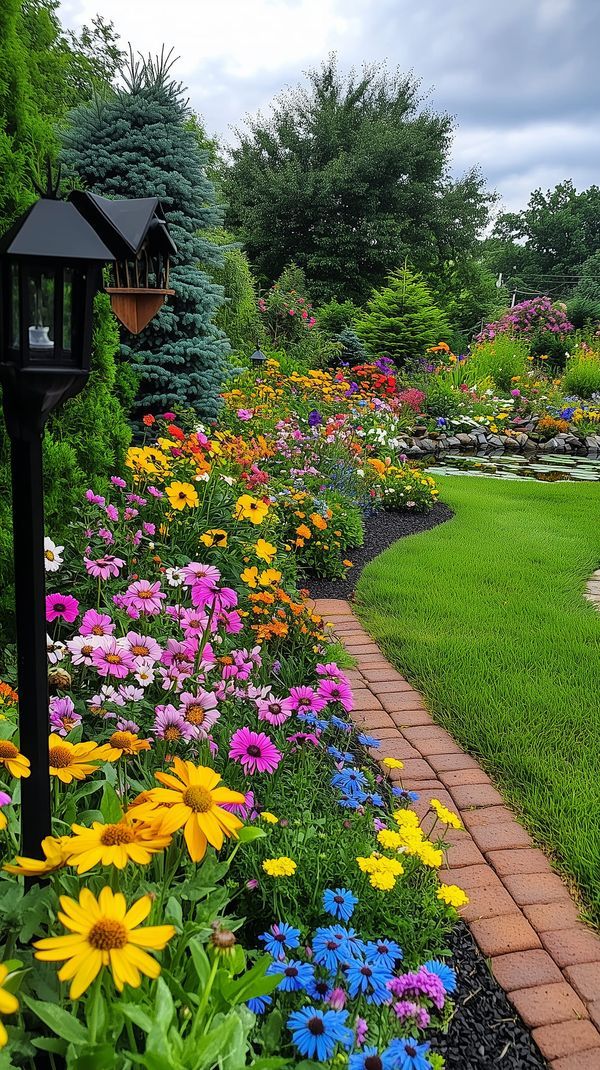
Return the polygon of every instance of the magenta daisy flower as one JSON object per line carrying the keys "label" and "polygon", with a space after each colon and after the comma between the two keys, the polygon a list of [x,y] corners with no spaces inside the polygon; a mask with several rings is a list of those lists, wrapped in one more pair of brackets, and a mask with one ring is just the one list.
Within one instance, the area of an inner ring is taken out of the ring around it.
{"label": "magenta daisy flower", "polygon": [[126,636],[126,641],[129,651],[135,659],[139,658],[148,659],[154,662],[159,660],[163,652],[161,647],[153,637],[134,632],[135,631],[129,631]]}
{"label": "magenta daisy flower", "polygon": [[79,611],[79,601],[72,596],[57,594],[46,595],[46,620],[50,622],[58,618],[63,620],[68,623],[73,623],[77,618]]}
{"label": "magenta daisy flower", "polygon": [[160,589],[159,580],[152,584],[147,580],[139,580],[131,583],[123,596],[123,600],[127,608],[132,610],[139,614],[150,616],[160,613],[162,608],[161,602],[167,597]]}
{"label": "magenta daisy flower", "polygon": [[117,577],[121,569],[125,564],[124,560],[112,555],[107,554],[97,559],[91,559],[84,557],[85,566],[88,574],[97,579],[106,580],[112,576]]}
{"label": "magenta daisy flower", "polygon": [[89,635],[99,637],[110,635],[114,632],[115,625],[110,616],[93,609],[86,611],[83,616],[80,631],[81,635]]}
{"label": "magenta daisy flower", "polygon": [[183,608],[179,616],[179,623],[186,636],[194,635],[197,636],[202,635],[208,624],[208,616],[199,610]]}
{"label": "magenta daisy flower", "polygon": [[180,711],[185,722],[191,726],[195,737],[205,737],[207,732],[211,729],[220,716],[215,695],[200,688],[196,693],[184,692],[179,696],[181,702]]}
{"label": "magenta daisy flower", "polygon": [[195,734],[194,726],[186,722],[182,712],[170,704],[156,707],[155,721],[151,731],[159,738],[173,743],[183,740],[190,740]]}
{"label": "magenta daisy flower", "polygon": [[345,679],[339,679],[337,682],[332,679],[321,679],[318,688],[318,693],[321,698],[325,699],[326,703],[330,703],[339,702],[348,713],[353,709],[353,698],[351,686]]}
{"label": "magenta daisy flower", "polygon": [[244,821],[248,819],[254,820],[258,815],[256,812],[256,799],[253,791],[249,790],[245,795],[243,803],[220,803],[219,805],[224,809],[235,814]]}
{"label": "magenta daisy flower", "polygon": [[213,565],[196,562],[190,562],[187,566],[183,567],[181,571],[184,577],[184,585],[192,587],[201,582],[206,582],[207,586],[214,588],[221,578],[221,574],[218,568]]}
{"label": "magenta daisy flower", "polygon": [[326,700],[319,695],[314,689],[308,686],[299,686],[290,688],[290,700],[292,704],[292,709],[299,713],[306,713],[310,712],[317,713],[321,711],[326,704]]}
{"label": "magenta daisy flower", "polygon": [[291,698],[283,699],[278,699],[272,696],[266,699],[260,698],[256,700],[259,720],[265,721],[274,726],[279,726],[289,719],[293,712],[293,706]]}
{"label": "magenta daisy flower", "polygon": [[112,636],[107,636],[102,639],[94,651],[92,657],[93,664],[100,676],[113,676],[120,679],[126,677],[130,671],[134,671],[136,667],[134,658],[129,650],[123,646]]}
{"label": "magenta daisy flower", "polygon": [[282,754],[265,733],[257,733],[247,727],[243,727],[235,732],[231,739],[229,757],[233,760],[240,763],[246,773],[264,772],[273,773],[282,759]]}
{"label": "magenta daisy flower", "polygon": [[50,716],[50,723],[52,730],[65,737],[70,731],[80,725],[82,721],[81,715],[75,711],[73,701],[69,696],[63,697],[52,697],[49,704]]}

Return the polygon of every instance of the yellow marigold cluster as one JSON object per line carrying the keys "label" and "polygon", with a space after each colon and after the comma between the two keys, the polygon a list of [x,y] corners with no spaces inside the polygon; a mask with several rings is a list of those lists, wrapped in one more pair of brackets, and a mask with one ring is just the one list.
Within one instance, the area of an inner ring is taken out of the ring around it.
{"label": "yellow marigold cluster", "polygon": [[404,868],[398,860],[374,852],[368,857],[359,856],[356,860],[361,871],[368,874],[371,886],[379,890],[386,891],[393,889],[396,883],[396,878],[404,874]]}
{"label": "yellow marigold cluster", "polygon": [[286,856],[281,856],[277,858],[267,859],[262,863],[262,869],[270,876],[276,878],[294,876],[298,865],[290,858]]}
{"label": "yellow marigold cluster", "polygon": [[467,904],[470,899],[462,889],[455,885],[451,885],[441,884],[437,893],[437,898],[450,906],[457,908]]}
{"label": "yellow marigold cluster", "polygon": [[436,814],[439,820],[445,824],[455,829],[463,829],[463,825],[457,814],[447,808],[436,799],[432,798],[430,801],[430,805]]}

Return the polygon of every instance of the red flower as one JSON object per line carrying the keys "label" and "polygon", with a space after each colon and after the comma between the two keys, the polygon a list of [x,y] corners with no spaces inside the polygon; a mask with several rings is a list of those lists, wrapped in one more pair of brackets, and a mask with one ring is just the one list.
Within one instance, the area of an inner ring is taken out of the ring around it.
{"label": "red flower", "polygon": [[144,425],[149,427],[153,425],[156,421],[155,422],[155,417],[151,414],[147,414],[143,416],[143,421]]}
{"label": "red flower", "polygon": [[185,433],[179,428],[175,425],[171,424],[167,427],[167,431],[171,434],[171,436],[181,441],[185,439]]}

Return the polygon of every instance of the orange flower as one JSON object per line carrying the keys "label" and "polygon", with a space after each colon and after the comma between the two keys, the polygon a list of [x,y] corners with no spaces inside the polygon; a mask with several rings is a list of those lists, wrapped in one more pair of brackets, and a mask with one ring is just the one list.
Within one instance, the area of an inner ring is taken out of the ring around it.
{"label": "orange flower", "polygon": [[300,524],[296,530],[296,534],[303,539],[307,539],[311,538],[311,532],[309,528],[304,524]]}
{"label": "orange flower", "polygon": [[310,519],[314,527],[320,530],[324,530],[328,527],[326,520],[319,514],[314,512],[310,514]]}

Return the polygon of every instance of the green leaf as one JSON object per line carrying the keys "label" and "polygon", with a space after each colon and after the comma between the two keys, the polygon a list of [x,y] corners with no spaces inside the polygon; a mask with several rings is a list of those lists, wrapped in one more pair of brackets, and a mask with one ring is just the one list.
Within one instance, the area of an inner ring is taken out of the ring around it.
{"label": "green leaf", "polygon": [[183,928],[183,916],[181,906],[177,899],[172,895],[167,901],[165,911],[165,921],[174,924],[179,929]]}
{"label": "green leaf", "polygon": [[109,1070],[117,1065],[117,1059],[120,1059],[120,1053],[117,1053],[112,1045],[108,1043],[93,1044],[76,1057],[72,1064],[73,1070]]}
{"label": "green leaf", "polygon": [[174,1006],[172,997],[168,987],[163,979],[160,976],[157,981],[155,1004],[155,1017],[154,1022],[158,1027],[166,1032],[172,1020],[174,1012]]}
{"label": "green leaf", "polygon": [[153,1024],[152,1020],[148,1014],[140,1007],[135,1004],[127,1003],[119,1003],[119,1008],[122,1013],[145,1033],[149,1033]]}
{"label": "green leaf", "polygon": [[265,838],[266,832],[262,829],[256,826],[247,825],[241,828],[238,833],[238,838],[241,843],[249,843],[261,838]]}
{"label": "green leaf", "polygon": [[39,1001],[23,995],[23,1000],[29,1007],[52,1031],[65,1040],[76,1045],[80,1045],[89,1042],[88,1031],[75,1017],[55,1004]]}
{"label": "green leaf", "polygon": [[189,947],[194,967],[200,983],[201,988],[206,985],[210,972],[210,963],[207,955],[204,949],[197,939],[192,938],[189,942]]}
{"label": "green leaf", "polygon": [[121,818],[123,813],[121,804],[114,788],[110,783],[105,782],[101,800],[100,807],[105,823],[117,823]]}
{"label": "green leaf", "polygon": [[68,1046],[66,1041],[55,1037],[37,1037],[30,1039],[33,1046],[41,1050],[65,1056]]}
{"label": "green leaf", "polygon": [[266,971],[272,960],[268,954],[260,957],[253,967],[239,978],[222,980],[221,989],[224,998],[231,1004],[245,1003],[248,999],[272,993],[281,979],[280,975],[266,975]]}
{"label": "green leaf", "polygon": [[275,1008],[265,1017],[261,1030],[261,1037],[265,1050],[275,1052],[279,1050],[281,1036],[283,1025],[283,1018],[279,1009]]}

